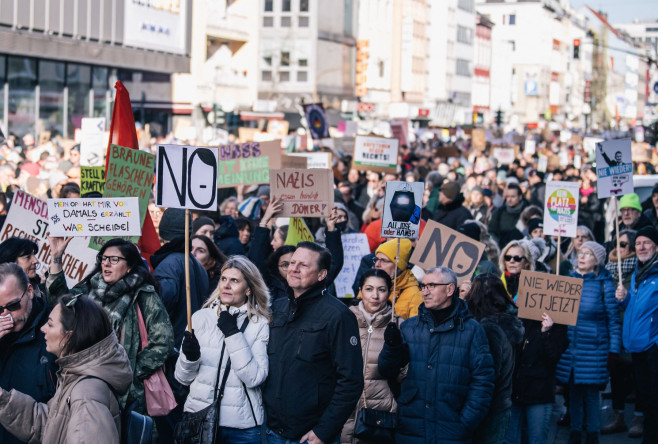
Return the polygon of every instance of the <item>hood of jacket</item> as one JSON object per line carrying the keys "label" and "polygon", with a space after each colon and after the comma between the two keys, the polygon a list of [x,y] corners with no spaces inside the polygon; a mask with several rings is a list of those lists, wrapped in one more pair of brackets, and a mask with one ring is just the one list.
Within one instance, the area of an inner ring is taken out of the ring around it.
{"label": "hood of jacket", "polygon": [[462,193],[460,192],[455,198],[454,200],[446,204],[441,204],[440,202],[436,209],[439,211],[443,211],[448,212],[456,209],[460,207],[461,207],[465,200],[465,199]]}
{"label": "hood of jacket", "polygon": [[502,329],[510,343],[513,345],[520,345],[523,341],[525,329],[521,320],[515,316],[505,313],[499,313],[494,315],[484,317],[480,322],[481,325],[494,324],[498,326]]}
{"label": "hood of jacket", "polygon": [[457,326],[459,328],[463,328],[463,322],[473,317],[469,310],[465,301],[461,299],[456,295],[452,295],[452,305],[453,309],[449,316],[438,325],[434,326],[434,319],[429,309],[426,308],[424,302],[419,306],[418,316],[421,320],[428,325],[435,331],[440,332],[451,330]]}
{"label": "hood of jacket", "polygon": [[392,306],[387,303],[381,310],[373,314],[366,312],[362,299],[357,306],[351,306],[350,309],[356,317],[359,328],[366,328],[371,325],[375,328],[381,328],[386,326],[392,320]]}
{"label": "hood of jacket", "polygon": [[154,253],[151,256],[151,264],[154,269],[170,254],[175,253],[185,253],[185,241],[183,236],[179,236],[181,237],[176,237],[169,242],[164,245]]}
{"label": "hood of jacket", "polygon": [[398,294],[407,288],[412,287],[418,287],[418,281],[415,276],[410,269],[405,269],[402,273],[397,276],[396,281],[397,279],[396,286],[396,291]]}
{"label": "hood of jacket", "polygon": [[61,367],[58,373],[65,383],[71,380],[86,376],[92,376],[104,380],[118,396],[125,394],[133,381],[133,373],[125,349],[119,344],[114,331],[108,337],[86,349],[59,359],[55,362]]}
{"label": "hood of jacket", "polygon": [[219,219],[219,224],[218,228],[214,232],[213,240],[217,242],[226,238],[239,237],[239,231],[236,223],[234,219],[230,216],[223,215]]}

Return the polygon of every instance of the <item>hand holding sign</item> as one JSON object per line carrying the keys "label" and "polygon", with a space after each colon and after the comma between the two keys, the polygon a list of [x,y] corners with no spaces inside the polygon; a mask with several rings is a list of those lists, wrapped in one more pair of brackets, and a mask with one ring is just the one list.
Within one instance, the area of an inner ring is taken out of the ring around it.
{"label": "hand holding sign", "polygon": [[546,332],[551,329],[554,323],[552,319],[548,314],[544,313],[542,315],[542,325],[541,332]]}
{"label": "hand holding sign", "polygon": [[333,207],[329,215],[326,220],[327,231],[335,231],[336,227],[336,223],[338,215],[337,211],[337,207]]}
{"label": "hand holding sign", "polygon": [[56,274],[62,271],[62,258],[67,248],[73,237],[54,237],[50,236],[50,232],[47,233],[47,238],[50,244],[51,250],[51,259],[49,269],[50,274]]}
{"label": "hand holding sign", "polygon": [[626,297],[628,292],[624,286],[623,285],[619,285],[616,290],[616,292],[615,296],[618,301],[622,302]]}
{"label": "hand holding sign", "polygon": [[272,196],[272,199],[265,212],[260,222],[260,226],[263,227],[269,224],[270,221],[279,213],[283,210],[283,201]]}

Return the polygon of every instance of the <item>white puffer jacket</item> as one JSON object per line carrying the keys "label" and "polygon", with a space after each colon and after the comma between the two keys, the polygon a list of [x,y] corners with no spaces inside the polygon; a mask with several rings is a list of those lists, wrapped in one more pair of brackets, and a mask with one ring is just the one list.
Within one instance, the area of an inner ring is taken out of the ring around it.
{"label": "white puffer jacket", "polygon": [[[260,386],[264,383],[268,374],[268,363],[267,346],[269,338],[269,325],[265,318],[252,316],[244,333],[238,333],[226,338],[217,326],[217,310],[213,308],[207,308],[197,311],[192,317],[192,324],[201,349],[201,357],[197,362],[189,362],[182,352],[176,364],[175,377],[181,384],[190,386],[190,392],[184,407],[184,412],[198,412],[212,403],[222,345],[226,343],[219,381],[220,386],[228,356],[231,360],[231,366],[220,408],[220,426],[243,429],[254,427],[254,418],[242,384],[244,382],[253,407],[257,424],[262,425],[264,418],[264,411]],[[247,316],[246,304],[239,308],[229,307],[230,314],[240,311],[236,324],[241,327]]]}

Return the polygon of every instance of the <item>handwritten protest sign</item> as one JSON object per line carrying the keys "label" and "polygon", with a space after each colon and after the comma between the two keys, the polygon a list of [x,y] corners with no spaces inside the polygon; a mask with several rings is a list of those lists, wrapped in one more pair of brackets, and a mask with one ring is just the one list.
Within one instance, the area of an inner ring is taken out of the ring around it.
{"label": "handwritten protest sign", "polygon": [[344,254],[344,258],[343,267],[334,282],[336,289],[336,296],[343,298],[353,298],[357,295],[353,294],[352,284],[356,277],[362,257],[369,254],[370,250],[366,234],[362,233],[354,233],[350,234],[345,234],[341,235]]}
{"label": "handwritten protest sign", "polygon": [[381,137],[365,136],[355,136],[353,168],[359,170],[368,171],[366,170],[381,172],[397,172],[397,163],[399,140]]}
{"label": "handwritten protest sign", "polygon": [[[15,195],[0,234],[0,243],[11,237],[18,237],[34,241],[38,246],[37,258],[41,264],[40,271],[44,271],[51,261],[51,248],[46,234],[50,231],[47,202],[22,191],[18,190]],[[83,279],[95,266],[97,252],[87,247],[88,238],[74,238],[70,243],[62,259],[62,265],[68,286],[71,288]]]}
{"label": "handwritten protest sign", "polygon": [[81,195],[83,196],[88,193],[95,192],[99,193],[102,195],[104,191],[105,179],[105,168],[101,166],[90,167],[86,166],[81,166]]}
{"label": "handwritten protest sign", "polygon": [[408,182],[390,181],[386,183],[386,191],[381,233],[381,238],[402,238],[417,239],[419,235],[422,198],[424,190],[424,184],[421,182]]}
{"label": "handwritten protest sign", "polygon": [[48,219],[52,236],[110,236],[141,235],[138,197],[123,197],[121,198],[74,199],[48,199]]}
{"label": "handwritten protest sign", "polygon": [[310,133],[313,139],[322,139],[329,138],[329,127],[323,105],[320,103],[315,103],[313,104],[309,104],[303,105],[305,115]]}
{"label": "handwritten protest sign", "polygon": [[634,189],[632,178],[633,172],[631,144],[631,138],[617,139],[596,143],[597,181],[598,198],[605,198],[613,196],[618,196],[633,193]]}
{"label": "handwritten protest sign", "polygon": [[325,169],[281,169],[272,171],[270,178],[270,186],[272,199],[283,200],[283,208],[279,217],[325,217],[329,215],[333,206],[333,170]]}
{"label": "handwritten protest sign", "polygon": [[105,162],[105,156],[109,135],[105,130],[105,118],[82,118],[80,137],[80,166],[103,166]]}
{"label": "handwritten protest sign", "polygon": [[269,168],[281,168],[281,144],[280,140],[264,142],[246,142],[239,144],[222,145],[218,147],[219,155],[219,170],[217,176],[217,188],[227,188],[242,184],[262,184],[269,183]]}
{"label": "handwritten protest sign", "polygon": [[312,242],[315,240],[313,236],[308,227],[302,218],[294,217],[290,218],[290,222],[286,239],[285,245],[291,245],[296,246],[300,242],[304,241],[308,241]]}
{"label": "handwritten protest sign", "polygon": [[404,145],[408,146],[409,144],[407,132],[407,120],[392,120],[390,123],[391,130],[393,138],[395,138],[399,140],[400,145]]}
{"label": "handwritten protest sign", "polygon": [[512,164],[516,157],[516,150],[512,147],[493,147],[493,154],[500,164]]}
{"label": "handwritten protest sign", "polygon": [[281,168],[294,168],[305,169],[310,166],[308,166],[308,159],[305,157],[300,157],[289,154],[287,155],[281,155]]}
{"label": "handwritten protest sign", "polygon": [[484,151],[486,148],[486,131],[483,129],[473,129],[472,131],[471,140],[472,148],[477,151]]}
{"label": "handwritten protest sign", "polygon": [[517,300],[518,310],[518,317],[527,319],[542,320],[542,314],[547,313],[556,324],[576,325],[580,303],[583,284],[583,279],[562,276],[544,273],[523,270],[520,277]]}
{"label": "handwritten protest sign", "polygon": [[307,168],[325,168],[323,169],[331,168],[332,162],[331,153],[326,152],[322,152],[312,153],[300,152],[302,153],[290,153],[289,156],[294,156],[305,157],[307,160]]}
{"label": "handwritten protest sign", "polygon": [[526,139],[524,142],[524,153],[528,155],[534,155],[536,152],[536,143],[534,139]]}
{"label": "handwritten protest sign", "polygon": [[546,185],[544,220],[544,225],[543,229],[544,235],[574,237],[576,236],[578,217],[579,195],[579,186],[578,182],[549,181]]}
{"label": "handwritten protest sign", "polygon": [[218,152],[217,148],[170,145],[159,145],[157,153],[156,188],[156,206],[204,210],[216,210],[217,204]]}
{"label": "handwritten protest sign", "polygon": [[480,261],[485,245],[470,238],[435,221],[429,220],[410,259],[411,263],[415,264],[425,270],[437,266],[445,266],[451,268],[457,275],[459,283],[469,280]]}

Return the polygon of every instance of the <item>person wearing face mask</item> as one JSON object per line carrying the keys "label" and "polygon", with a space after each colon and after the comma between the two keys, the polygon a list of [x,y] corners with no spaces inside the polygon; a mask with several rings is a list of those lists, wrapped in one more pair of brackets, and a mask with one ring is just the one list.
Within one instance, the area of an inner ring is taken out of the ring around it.
{"label": "person wearing face mask", "polygon": [[10,391],[0,388],[0,423],[23,442],[63,443],[90,442],[111,444],[118,443],[121,432],[121,413],[117,396],[126,393],[131,384],[133,376],[125,350],[118,342],[107,314],[99,305],[85,296],[66,295],[61,298],[51,312],[47,322],[41,329],[46,341],[46,349],[56,356],[60,370],[57,374],[57,391],[47,404],[40,402],[29,395],[14,389]]}
{"label": "person wearing face mask", "polygon": [[4,263],[13,262],[17,264],[24,270],[28,277],[33,288],[34,295],[38,297],[44,297],[45,289],[41,281],[41,277],[37,273],[41,266],[41,264],[36,256],[38,252],[38,245],[32,240],[16,237],[11,237],[0,244],[0,264]]}

